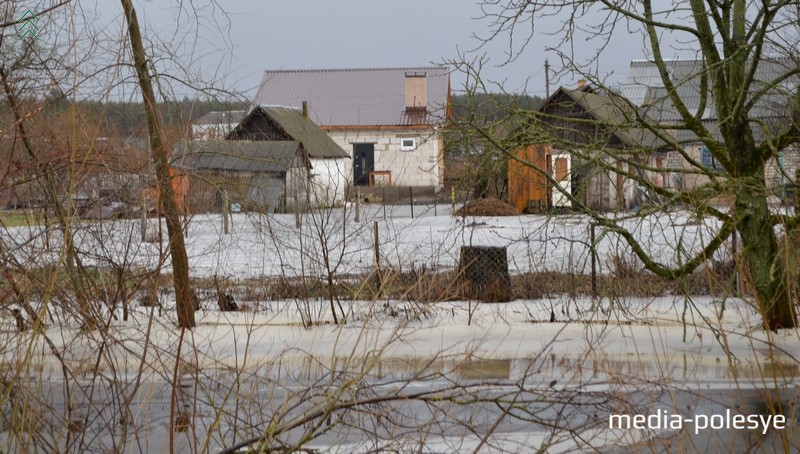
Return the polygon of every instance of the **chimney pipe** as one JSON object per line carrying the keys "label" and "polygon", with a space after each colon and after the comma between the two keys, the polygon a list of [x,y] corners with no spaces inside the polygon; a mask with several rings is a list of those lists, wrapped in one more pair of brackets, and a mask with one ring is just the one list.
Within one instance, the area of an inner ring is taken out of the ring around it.
{"label": "chimney pipe", "polygon": [[302,112],[304,117],[307,118],[309,117],[308,102],[306,101],[302,101]]}
{"label": "chimney pipe", "polygon": [[405,75],[405,107],[415,109],[424,109],[427,105],[427,76],[425,72],[407,72]]}

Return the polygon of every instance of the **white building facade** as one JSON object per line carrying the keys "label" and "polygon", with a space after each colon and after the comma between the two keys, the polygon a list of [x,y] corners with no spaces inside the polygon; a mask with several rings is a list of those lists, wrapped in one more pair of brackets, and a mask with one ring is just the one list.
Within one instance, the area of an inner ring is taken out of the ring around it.
{"label": "white building facade", "polygon": [[413,67],[407,68],[266,71],[253,105],[299,105],[304,101],[308,103],[309,116],[343,149],[352,156],[347,181],[347,186],[397,186],[429,189],[437,193],[443,185],[443,140],[441,131],[449,114],[450,86],[448,67]]}

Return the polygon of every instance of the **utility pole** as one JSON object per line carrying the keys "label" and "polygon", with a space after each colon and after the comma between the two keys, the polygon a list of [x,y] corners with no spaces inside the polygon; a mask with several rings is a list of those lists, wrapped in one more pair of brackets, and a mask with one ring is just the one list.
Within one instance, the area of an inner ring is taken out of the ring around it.
{"label": "utility pole", "polygon": [[550,98],[550,87],[549,72],[549,68],[550,66],[548,61],[547,58],[544,65],[545,71],[545,76],[546,94],[546,98]]}

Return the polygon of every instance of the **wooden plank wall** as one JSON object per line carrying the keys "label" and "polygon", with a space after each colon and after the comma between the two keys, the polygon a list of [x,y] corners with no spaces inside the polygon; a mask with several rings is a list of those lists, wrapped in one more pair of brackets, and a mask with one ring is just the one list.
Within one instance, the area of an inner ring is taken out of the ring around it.
{"label": "wooden plank wall", "polygon": [[533,144],[516,151],[515,155],[518,159],[508,158],[508,184],[509,202],[522,212],[542,212],[548,207],[548,185],[546,177],[539,172],[548,172],[547,159],[552,151],[552,146],[543,144]]}

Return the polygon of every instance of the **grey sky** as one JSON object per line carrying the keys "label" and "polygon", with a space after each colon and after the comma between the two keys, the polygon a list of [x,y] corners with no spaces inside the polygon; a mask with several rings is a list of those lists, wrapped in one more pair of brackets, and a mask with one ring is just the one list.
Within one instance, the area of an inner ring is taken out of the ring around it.
{"label": "grey sky", "polygon": [[[458,58],[458,50],[464,52],[474,49],[479,43],[471,35],[488,35],[490,23],[478,19],[482,11],[473,0],[407,0],[399,1],[369,0],[273,0],[265,1],[243,0],[219,0],[219,5],[225,13],[203,1],[194,0],[196,12],[187,12],[188,0],[184,2],[180,14],[174,2],[137,1],[138,13],[146,18],[148,33],[168,42],[178,55],[183,65],[192,68],[200,78],[252,97],[264,69],[288,69],[417,66]],[[562,65],[554,54],[545,52],[546,45],[555,45],[555,39],[543,32],[557,32],[561,26],[556,19],[538,25],[534,40],[517,61],[506,66],[496,66],[503,61],[508,42],[505,36],[480,51],[490,59],[483,69],[483,79],[503,83],[507,91],[544,95],[543,63],[547,57],[555,71]],[[609,76],[611,82],[623,80],[630,60],[644,58],[641,41],[637,36],[618,36],[596,70],[603,76]],[[118,1],[99,0],[98,13],[105,24],[121,23],[122,13]],[[455,73],[452,78],[453,91],[458,92],[465,80],[464,75]],[[568,75],[554,80],[553,85],[574,83],[577,76]],[[589,56],[591,48],[602,43],[595,41],[577,50]],[[479,54],[468,54],[471,59]]]}

